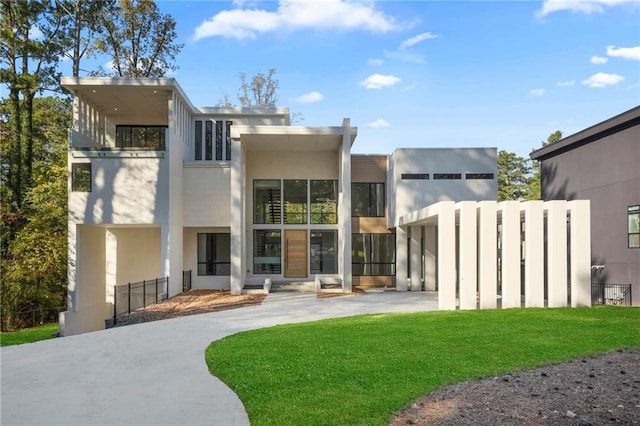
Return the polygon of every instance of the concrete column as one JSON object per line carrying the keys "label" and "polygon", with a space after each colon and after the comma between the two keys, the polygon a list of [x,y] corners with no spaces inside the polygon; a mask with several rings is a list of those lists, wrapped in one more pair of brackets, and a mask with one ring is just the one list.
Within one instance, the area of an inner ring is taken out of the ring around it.
{"label": "concrete column", "polygon": [[495,201],[483,201],[478,203],[479,207],[478,218],[479,223],[478,244],[479,302],[480,309],[495,309],[497,305],[497,204]]}
{"label": "concrete column", "polygon": [[563,307],[567,306],[567,246],[566,201],[557,200],[544,202],[544,207],[547,211],[547,287],[548,307]]}
{"label": "concrete column", "polygon": [[421,275],[422,269],[422,257],[421,252],[422,226],[414,226],[410,228],[410,255],[411,259],[410,264],[410,291],[421,291],[422,289]]}
{"label": "concrete column", "polygon": [[436,226],[430,225],[424,226],[424,288],[428,291],[437,291],[437,274],[436,276],[437,267],[436,263],[437,257],[437,230]]}
{"label": "concrete column", "polygon": [[114,286],[118,284],[123,284],[117,282],[117,263],[118,245],[117,236],[109,229],[105,229],[105,257],[106,283],[106,302],[113,304],[114,292]]}
{"label": "concrete column", "polygon": [[230,286],[232,294],[241,294],[244,283],[244,270],[245,266],[244,249],[245,243],[244,239],[245,235],[245,231],[243,223],[244,212],[243,163],[243,154],[242,143],[239,136],[231,140],[231,165],[230,176],[231,192],[230,215],[231,219],[230,230],[230,249],[231,265]]}
{"label": "concrete column", "polygon": [[520,254],[521,250],[520,227],[520,203],[516,201],[505,201],[498,204],[502,214],[501,253],[502,299],[502,308],[512,308],[521,306],[521,263]]}
{"label": "concrete column", "polygon": [[543,236],[544,230],[543,204],[542,201],[529,201],[523,204],[525,216],[525,304],[526,307],[544,307],[544,240]]}
{"label": "concrete column", "polygon": [[453,202],[441,202],[437,204],[439,208],[438,215],[438,302],[439,310],[456,310],[456,251],[455,206]]}
{"label": "concrete column", "polygon": [[408,250],[407,231],[405,228],[398,226],[396,229],[396,291],[408,291],[408,269],[407,254]]}
{"label": "concrete column", "polygon": [[590,200],[575,200],[567,202],[567,206],[570,213],[570,233],[571,283],[571,307],[591,306],[591,248],[590,225]]}
{"label": "concrete column", "polygon": [[464,201],[456,204],[459,214],[459,240],[458,244],[459,256],[459,269],[458,273],[459,283],[459,289],[460,309],[477,309],[477,221],[476,202],[472,201]]}
{"label": "concrete column", "polygon": [[352,271],[351,206],[351,156],[350,152],[351,146],[351,128],[349,118],[344,118],[342,126],[342,139],[339,174],[341,187],[339,203],[339,243],[341,256],[338,257],[342,260],[341,275],[343,282],[343,288],[346,293],[352,293]]}

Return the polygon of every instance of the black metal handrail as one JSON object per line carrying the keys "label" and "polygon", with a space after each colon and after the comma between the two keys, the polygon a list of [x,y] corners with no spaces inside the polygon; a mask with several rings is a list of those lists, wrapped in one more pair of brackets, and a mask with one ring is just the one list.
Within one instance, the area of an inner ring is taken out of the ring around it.
{"label": "black metal handrail", "polygon": [[113,321],[113,325],[117,325],[117,316],[125,313],[130,314],[132,310],[143,308],[152,305],[169,298],[169,277],[163,277],[150,280],[144,280],[140,282],[130,283],[114,286]]}
{"label": "black metal handrail", "polygon": [[607,305],[632,306],[632,284],[600,283],[592,283],[591,290],[591,297],[592,305]]}

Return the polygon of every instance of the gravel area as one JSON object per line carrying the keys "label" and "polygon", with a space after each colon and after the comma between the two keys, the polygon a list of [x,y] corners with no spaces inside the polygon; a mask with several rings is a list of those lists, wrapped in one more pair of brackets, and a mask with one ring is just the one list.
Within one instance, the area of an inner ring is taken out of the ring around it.
{"label": "gravel area", "polygon": [[442,388],[414,402],[392,419],[390,426],[411,425],[598,425],[612,424],[631,425],[640,424],[640,348],[631,348],[597,356],[581,358],[571,361],[505,375],[463,382]]}

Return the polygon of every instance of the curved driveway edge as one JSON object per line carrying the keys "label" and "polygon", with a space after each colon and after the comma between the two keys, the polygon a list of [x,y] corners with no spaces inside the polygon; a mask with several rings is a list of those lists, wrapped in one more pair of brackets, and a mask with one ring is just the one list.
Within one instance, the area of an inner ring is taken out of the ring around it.
{"label": "curved driveway edge", "polygon": [[433,293],[407,293],[385,292],[356,296],[318,299],[315,294],[285,293],[270,294],[261,305],[134,325],[0,349],[1,378],[0,421],[2,425],[46,424],[83,425],[248,425],[249,421],[241,401],[225,384],[209,374],[204,359],[204,351],[211,342],[241,331],[283,324],[373,313],[430,311],[437,310],[437,296]]}

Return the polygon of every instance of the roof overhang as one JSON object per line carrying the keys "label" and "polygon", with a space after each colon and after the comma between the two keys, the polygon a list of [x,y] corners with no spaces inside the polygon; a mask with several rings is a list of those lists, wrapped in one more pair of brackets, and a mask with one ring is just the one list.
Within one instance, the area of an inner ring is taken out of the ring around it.
{"label": "roof overhang", "polygon": [[534,160],[544,160],[554,156],[610,135],[640,124],[640,105],[627,111],[572,135],[566,137],[552,144],[547,145],[530,153],[530,158]]}
{"label": "roof overhang", "polygon": [[[314,127],[292,126],[232,126],[232,138],[241,140],[248,151],[334,151],[339,150],[342,144],[345,127]],[[349,133],[350,147],[354,143],[357,133],[357,127],[349,127]]]}

